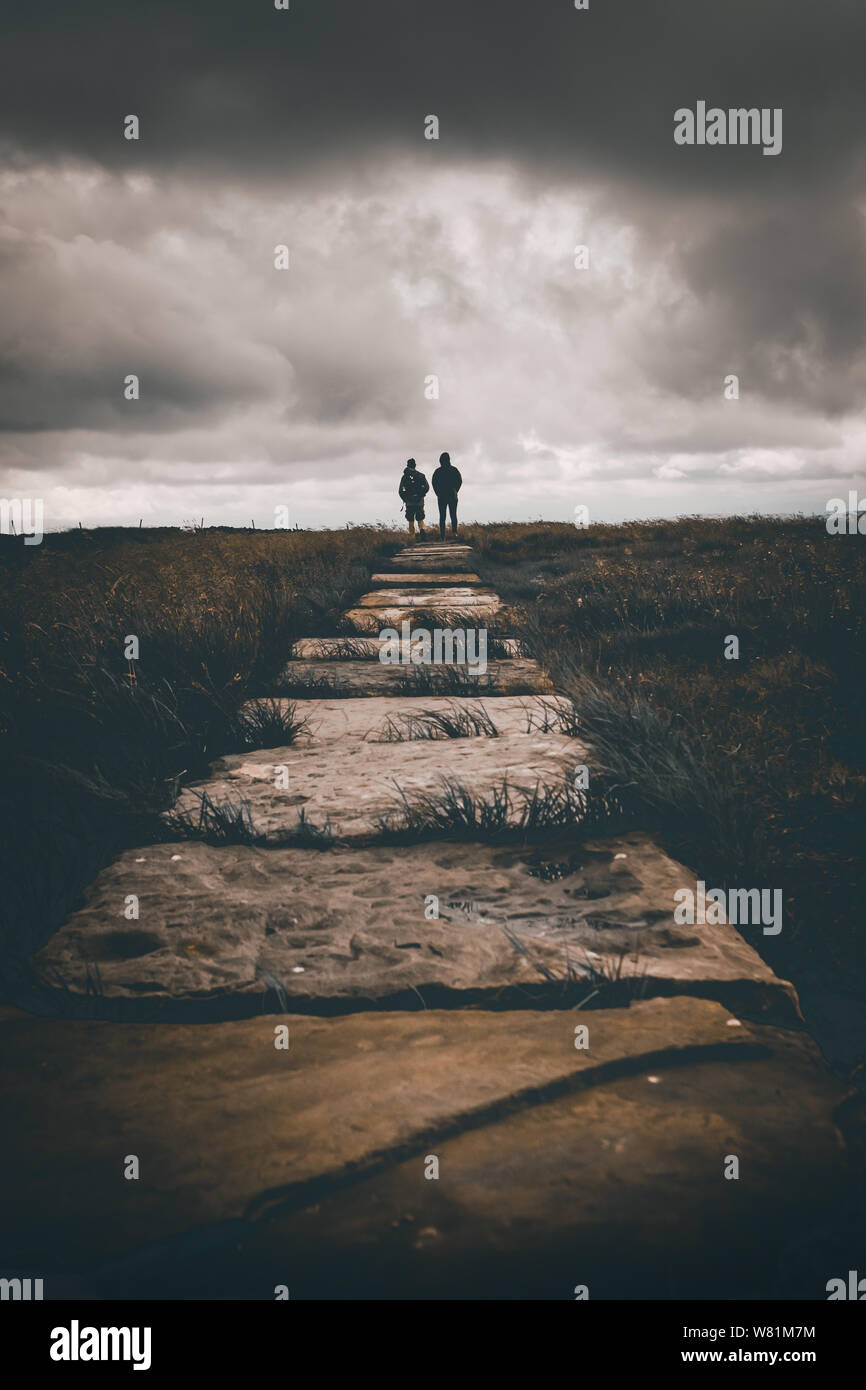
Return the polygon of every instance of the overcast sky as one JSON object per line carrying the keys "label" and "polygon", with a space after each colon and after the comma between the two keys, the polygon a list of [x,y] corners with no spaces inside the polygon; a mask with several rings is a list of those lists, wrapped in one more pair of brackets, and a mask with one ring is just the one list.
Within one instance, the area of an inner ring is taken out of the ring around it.
{"label": "overcast sky", "polygon": [[[570,519],[580,505],[596,520],[736,511],[823,512],[828,499],[864,485],[866,373],[866,85],[866,5],[856,0],[592,0],[585,12],[564,0],[297,0],[284,12],[267,0],[137,0],[136,4],[15,0],[0,62],[0,494],[44,498],[46,526],[187,522],[273,525],[277,505],[301,526],[398,519],[397,481],[408,455],[430,474],[444,448],[463,471],[465,519]],[[677,146],[673,113],[697,105],[783,109],[783,150],[773,158],[754,146]],[[124,377],[139,376],[140,400],[124,400]],[[139,116],[140,140],[124,139],[124,117]],[[289,246],[289,270],[274,268],[276,245]],[[724,398],[728,375],[739,376],[740,400]],[[439,118],[439,140],[424,139],[427,116]],[[589,268],[575,268],[575,246],[589,247]],[[424,382],[436,375],[440,398],[427,399]]]}

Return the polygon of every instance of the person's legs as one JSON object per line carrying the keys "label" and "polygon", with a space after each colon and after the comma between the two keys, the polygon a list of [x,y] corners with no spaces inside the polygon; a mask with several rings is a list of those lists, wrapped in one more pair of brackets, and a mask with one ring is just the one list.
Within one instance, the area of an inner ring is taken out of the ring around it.
{"label": "person's legs", "polygon": [[456,537],[457,533],[457,498],[456,495],[449,499],[449,504],[448,502],[451,524],[452,536]]}
{"label": "person's legs", "polygon": [[407,508],[408,527],[410,536],[414,537],[415,531],[414,511],[411,508]]}
{"label": "person's legs", "polygon": [[446,517],[446,511],[448,504],[448,498],[438,498],[439,518],[440,539],[444,541],[445,537]]}

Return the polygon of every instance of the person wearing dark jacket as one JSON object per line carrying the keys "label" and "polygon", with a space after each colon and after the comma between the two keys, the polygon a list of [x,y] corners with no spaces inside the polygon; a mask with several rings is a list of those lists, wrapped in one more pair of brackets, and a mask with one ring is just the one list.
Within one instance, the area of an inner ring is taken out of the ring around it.
{"label": "person wearing dark jacket", "polygon": [[415,459],[408,459],[399,486],[399,495],[404,503],[410,536],[415,537],[415,523],[417,519],[420,537],[424,537],[424,498],[429,489],[429,485],[425,476],[417,470]]}
{"label": "person wearing dark jacket", "polygon": [[444,451],[439,457],[439,466],[432,476],[432,485],[438,500],[440,539],[445,540],[446,510],[450,516],[452,537],[457,535],[457,496],[463,481],[458,469],[451,464],[450,455]]}

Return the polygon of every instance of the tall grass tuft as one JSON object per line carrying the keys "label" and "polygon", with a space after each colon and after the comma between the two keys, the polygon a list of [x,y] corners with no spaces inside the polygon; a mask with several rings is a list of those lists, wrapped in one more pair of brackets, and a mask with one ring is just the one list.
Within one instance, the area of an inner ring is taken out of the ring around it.
{"label": "tall grass tuft", "polygon": [[509,785],[507,777],[481,794],[455,780],[443,776],[433,791],[415,790],[410,794],[397,785],[395,809],[379,819],[378,828],[382,840],[406,843],[433,838],[476,839],[485,842],[529,842],[566,829],[594,835],[603,830],[617,831],[627,827],[622,809],[608,792],[578,788],[567,774],[556,784],[538,782],[530,789]]}
{"label": "tall grass tuft", "polygon": [[484,737],[498,737],[498,730],[490,714],[482,704],[473,705],[450,702],[444,709],[407,712],[387,717],[375,741],[388,743],[412,740],[437,740],[455,738]]}

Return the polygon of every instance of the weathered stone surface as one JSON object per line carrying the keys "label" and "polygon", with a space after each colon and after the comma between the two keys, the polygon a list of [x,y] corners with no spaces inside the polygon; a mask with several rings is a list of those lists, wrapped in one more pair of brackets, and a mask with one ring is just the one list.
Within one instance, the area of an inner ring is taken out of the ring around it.
{"label": "weathered stone surface", "polygon": [[[861,1166],[835,1126],[839,1088],[829,1079],[814,1044],[805,1035],[757,1026],[743,1031],[744,1038],[768,1049],[768,1055],[663,1068],[656,1065],[515,1113],[431,1145],[360,1184],[327,1194],[303,1210],[288,1208],[255,1226],[241,1256],[226,1240],[217,1260],[198,1264],[198,1279],[213,1295],[276,1283],[292,1251],[292,1298],[509,1299],[575,1300],[577,1285],[586,1286],[590,1300],[825,1300],[827,1278],[857,1267],[866,1234],[859,1195]],[[144,1293],[159,1289],[166,1276],[180,1288],[195,1277],[192,1250],[182,1271],[157,1257],[146,1272],[123,1272]],[[440,1180],[423,1181],[425,1154],[437,1155]],[[739,1180],[724,1178],[728,1154],[739,1160]]]}
{"label": "weathered stone surface", "polygon": [[474,547],[458,540],[450,539],[443,540],[416,541],[396,553],[394,559],[423,555],[440,559],[444,556],[469,556],[474,554]]}
{"label": "weathered stone surface", "polygon": [[[542,1001],[563,1007],[600,990],[600,999],[618,974],[621,994],[688,993],[715,998],[740,1011],[795,1021],[799,1016],[793,987],[776,977],[731,925],[680,928],[673,923],[674,891],[695,879],[642,835],[632,834],[559,851],[565,862],[525,848],[442,842],[410,846],[326,851],[168,844],[128,852],[102,872],[79,910],[34,960],[39,979],[82,995],[90,988],[95,968],[106,997],[133,1000],[178,1000],[216,1012],[220,1000],[240,999],[226,1013],[281,1007],[324,1012],[368,1008],[482,1004],[516,1008]],[[139,898],[140,919],[130,924],[121,915],[129,893]],[[438,919],[425,916],[435,897]],[[554,870],[564,875],[553,882],[544,880]]]}
{"label": "weathered stone surface", "polygon": [[453,626],[455,618],[464,618],[470,625],[494,617],[501,607],[501,603],[494,591],[479,586],[449,585],[410,588],[402,589],[396,585],[391,588],[382,588],[368,592],[344,615],[347,622],[360,632],[380,631],[383,627],[398,625],[404,618],[412,619],[414,610],[422,609],[434,614],[441,614],[443,622]]}
{"label": "weathered stone surface", "polygon": [[[349,842],[329,849],[214,847],[190,840],[131,850],[99,875],[84,904],[33,960],[36,979],[72,1012],[97,987],[93,1007],[123,1023],[46,1022],[0,1009],[0,1126],[17,1141],[5,1155],[0,1211],[5,1261],[46,1278],[46,1296],[273,1298],[274,1285],[288,1282],[296,1297],[568,1297],[583,1283],[594,1297],[824,1297],[827,1277],[856,1266],[863,1230],[852,1227],[853,1174],[837,1120],[851,1112],[799,1023],[797,999],[731,926],[676,926],[673,894],[695,880],[641,834],[532,848],[452,841],[362,847],[403,786],[410,798],[441,788],[442,773],[480,796],[502,785],[557,784],[587,752],[576,741],[539,730],[543,707],[537,699],[380,698],[411,669],[381,665],[375,637],[341,661],[345,646],[299,642],[280,689],[333,675],[363,699],[296,701],[310,725],[293,746],[222,759],[199,792],[250,804],[254,823],[272,839],[293,828],[301,811]],[[396,625],[419,608],[492,617],[499,600],[470,575],[471,547],[422,543],[403,550],[349,616],[360,633]],[[499,736],[377,742],[457,705],[490,713]],[[534,662],[490,662],[492,679],[546,688]],[[140,1156],[141,1180],[123,1178],[123,1154]],[[440,1182],[423,1180],[429,1155],[440,1161]],[[742,1164],[739,1182],[724,1179],[731,1154]],[[279,1025],[289,1027],[289,1049],[274,1047]],[[123,916],[131,893],[139,900],[138,920]],[[286,767],[289,787],[277,790],[274,771]]]}
{"label": "weathered stone surface", "polygon": [[[472,547],[459,544],[450,544],[437,541],[433,543],[418,543],[394,555],[382,567],[383,576],[386,584],[402,583],[404,575],[416,573],[428,577],[428,582],[438,583],[440,575],[453,572],[457,577],[457,583],[468,583],[476,554]],[[470,581],[480,582],[473,572]]]}
{"label": "weathered stone surface", "polygon": [[374,659],[290,661],[270,686],[270,695],[315,692],[326,698],[330,691],[361,697],[403,691],[407,699],[414,693],[424,694],[427,688],[471,697],[474,691],[512,694],[552,691],[551,681],[534,660],[519,658],[488,660],[484,671],[465,663],[441,664],[386,664]]}
{"label": "weathered stone surface", "polygon": [[498,596],[490,589],[462,584],[449,584],[440,586],[432,584],[407,590],[394,586],[370,591],[357,601],[356,607],[376,609],[386,607],[425,607],[430,606],[447,611],[462,611],[498,604]]}
{"label": "weathered stone surface", "polygon": [[398,575],[385,573],[371,575],[371,583],[383,587],[393,587],[398,579],[401,591],[405,585],[429,587],[441,586],[482,585],[478,575],[470,572],[429,571],[424,573],[415,573],[406,571]]}
{"label": "weathered stone surface", "polygon": [[[380,651],[386,643],[390,646],[390,640],[377,636],[355,636],[347,638],[311,638],[301,639],[292,644],[292,659],[315,660],[378,660]],[[498,639],[507,656],[518,657],[521,653],[521,644],[517,639]],[[407,658],[411,659],[411,643],[400,642],[401,656],[405,649]]]}
{"label": "weathered stone surface", "polygon": [[471,552],[452,553],[446,556],[414,551],[394,556],[384,568],[395,575],[407,571],[421,570],[434,576],[446,564],[450,570],[464,572],[468,571],[473,558]]}
{"label": "weathered stone surface", "polygon": [[[394,1172],[398,1163],[414,1163],[418,1214],[428,1187],[439,1187],[455,1206],[453,1230],[492,1258],[500,1232],[520,1241],[524,1213],[545,1213],[544,1225],[532,1233],[544,1249],[563,1223],[619,1221],[624,1182],[630,1204],[678,1209],[684,1193],[699,1194],[698,1212],[732,1200],[721,1171],[725,1152],[740,1152],[754,1204],[768,1199],[794,1163],[813,1180],[798,1195],[839,1185],[845,1159],[830,1114],[840,1094],[803,1039],[765,1027],[729,1027],[729,1013],[716,1003],[684,999],[654,1001],[577,1017],[589,1026],[588,1049],[575,1049],[573,1013],[420,1012],[321,1019],[284,1015],[291,1046],[277,1050],[274,1017],[213,1025],[124,1025],[11,1018],[0,1023],[6,1067],[0,1080],[0,1124],[17,1142],[5,1155],[0,1207],[6,1259],[46,1273],[65,1265],[96,1276],[100,1261],[149,1244],[164,1276],[185,1245],[162,1250],[158,1242],[188,1233],[191,1250],[217,1250],[222,1233],[235,1251],[262,1220],[320,1203],[330,1193]],[[114,1296],[123,1296],[127,1279],[148,1263],[136,1258],[114,1266]],[[424,1155],[443,1154],[441,1183],[423,1182]],[[139,1155],[142,1176],[133,1185],[123,1178],[123,1155]],[[373,1241],[382,1233],[356,1199],[355,1210]],[[323,1250],[332,1270],[346,1229]],[[235,1224],[208,1234],[200,1228],[220,1222],[247,1224],[243,1240]],[[635,1082],[625,1104],[616,1089],[627,1077]]]}
{"label": "weathered stone surface", "polygon": [[[397,627],[406,619],[417,624],[418,620],[412,604],[369,609],[358,607],[347,610],[344,619],[351,632],[363,635],[373,635],[381,633],[383,629]],[[479,627],[499,614],[499,606],[464,608],[456,616],[450,607],[441,608],[441,614],[435,611],[436,604],[424,604],[424,612],[430,615],[426,626],[438,625],[453,627],[459,625],[466,627]]]}
{"label": "weathered stone surface", "polygon": [[[393,741],[396,728],[417,738],[428,716],[454,715],[462,712],[488,718],[499,734],[517,735],[528,731],[530,725],[537,728],[545,718],[554,718],[558,709],[567,710],[570,702],[564,697],[528,694],[517,696],[480,696],[476,698],[435,696],[413,699],[383,696],[354,699],[320,699],[280,700],[279,704],[294,705],[296,717],[305,722],[297,741],[297,747],[318,747],[322,750],[337,745],[338,756],[343,750],[343,740],[385,743]],[[585,757],[586,747],[578,740],[570,740],[579,757]]]}
{"label": "weathered stone surface", "polygon": [[[334,835],[342,841],[362,841],[380,834],[383,820],[399,823],[403,795],[412,799],[425,795],[440,798],[445,782],[469,788],[474,798],[489,797],[507,782],[513,798],[508,821],[518,821],[525,799],[537,787],[560,787],[572,768],[583,760],[579,744],[564,735],[538,732],[527,734],[504,734],[498,737],[455,738],[434,742],[416,740],[383,744],[350,735],[340,742],[300,741],[290,747],[256,750],[215,760],[208,780],[190,785],[180,795],[174,811],[196,815],[203,792],[215,803],[246,801],[258,837],[283,842],[296,829],[301,808],[307,823],[323,828],[328,822]],[[279,788],[280,768],[287,769],[287,787]]]}

